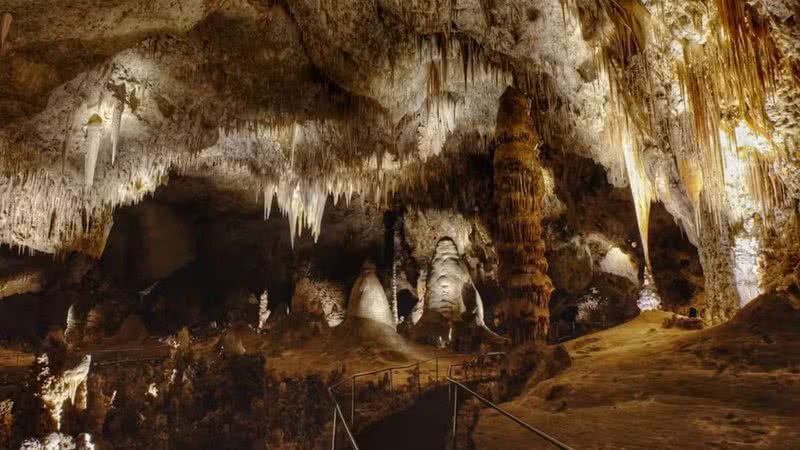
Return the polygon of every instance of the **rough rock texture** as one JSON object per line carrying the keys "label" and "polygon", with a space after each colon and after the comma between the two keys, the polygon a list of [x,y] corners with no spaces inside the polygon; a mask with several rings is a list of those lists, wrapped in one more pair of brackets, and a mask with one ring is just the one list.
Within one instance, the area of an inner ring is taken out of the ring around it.
{"label": "rough rock texture", "polygon": [[550,249],[547,254],[547,259],[549,263],[549,274],[555,287],[562,289],[571,294],[578,294],[582,292],[590,285],[594,271],[594,262],[592,258],[592,254],[587,244],[575,239],[556,248]]}
{"label": "rough rock texture", "polygon": [[514,89],[508,89],[502,98],[497,121],[497,146],[494,159],[495,197],[497,203],[499,235],[497,244],[501,265],[500,280],[505,296],[501,308],[504,321],[513,341],[518,343],[533,339],[545,339],[549,329],[548,305],[553,287],[547,272],[547,261],[545,257],[545,244],[542,238],[542,202],[544,194],[544,185],[538,157],[538,137],[530,123],[527,99]]}
{"label": "rough rock texture", "polygon": [[[512,83],[528,96],[539,136],[553,150],[589,158],[605,167],[605,178],[618,188],[630,186],[636,207],[623,213],[637,218],[643,262],[647,257],[650,204],[659,200],[700,252],[705,273],[734,270],[736,280],[707,276],[704,288],[709,320],[723,321],[771,282],[784,264],[771,257],[792,244],[783,232],[797,214],[793,206],[800,197],[800,159],[797,154],[800,117],[800,59],[797,0],[625,0],[514,0],[442,2],[438,0],[288,0],[277,2],[242,0],[127,0],[79,2],[4,0],[0,10],[0,242],[22,250],[57,254],[78,251],[97,257],[102,255],[116,207],[137,202],[180,174],[209,180],[211,185],[233,185],[261,203],[268,214],[274,204],[290,220],[290,242],[305,229],[318,239],[330,196],[341,202],[356,197],[383,207],[408,192],[448,200],[441,205],[467,204],[477,182],[442,183],[465,173],[453,161],[487,158],[501,93]],[[546,197],[543,215],[561,209]],[[582,208],[562,196],[567,212]],[[605,234],[623,249],[621,238]]]}
{"label": "rough rock texture", "polygon": [[293,313],[308,314],[323,320],[331,327],[339,326],[345,318],[345,312],[346,292],[344,286],[334,282],[322,280],[313,280],[304,276],[295,287],[291,303]]}

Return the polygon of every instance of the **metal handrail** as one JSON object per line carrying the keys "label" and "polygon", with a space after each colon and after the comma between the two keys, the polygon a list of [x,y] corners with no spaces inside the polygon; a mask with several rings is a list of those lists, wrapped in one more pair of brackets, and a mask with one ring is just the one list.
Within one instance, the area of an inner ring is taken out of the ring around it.
{"label": "metal handrail", "polygon": [[416,366],[434,361],[438,362],[439,360],[448,359],[477,356],[477,354],[454,354],[450,355],[444,355],[418,361],[402,366],[394,366],[375,370],[356,373],[332,386],[333,389],[344,383],[351,380],[366,376],[373,375],[393,370],[401,370],[411,368]]}
{"label": "metal handrail", "polygon": [[[485,356],[490,355],[494,355],[496,353],[482,354],[458,354],[444,355],[431,358],[400,366],[394,366],[375,370],[356,373],[344,379],[329,387],[328,391],[334,403],[334,417],[332,439],[332,449],[336,449],[336,426],[339,418],[343,424],[351,445],[355,450],[359,449],[352,432],[354,428],[356,387],[356,380],[363,377],[388,372],[390,373],[390,390],[391,388],[391,373],[396,370],[404,370],[413,368],[417,368],[416,374],[420,374],[419,367],[423,364],[435,362],[435,380],[434,385],[439,385],[439,361],[447,359]],[[340,386],[347,382],[351,383],[351,410],[350,425],[348,425],[335,394],[335,390]],[[421,375],[417,384],[418,394],[421,394]],[[462,365],[464,364],[455,364],[448,366],[448,376],[453,367]]]}
{"label": "metal handrail", "polygon": [[[444,355],[414,362],[406,365],[389,367],[375,370],[356,373],[342,380],[330,387],[331,395],[334,395],[333,391],[343,384],[349,382],[351,383],[351,394],[350,427],[354,429],[356,386],[356,381],[360,378],[368,376],[389,372],[390,391],[392,388],[392,373],[397,370],[404,370],[416,367],[418,374],[421,373],[419,369],[422,364],[426,364],[431,362],[435,362],[435,385],[439,385],[439,361],[447,359],[471,357],[478,356],[475,354],[452,354],[450,355]],[[418,394],[421,394],[421,375],[417,386]],[[341,419],[345,420],[343,414]]]}
{"label": "metal handrail", "polygon": [[543,431],[532,426],[510,413],[504,410],[495,404],[469,388],[462,383],[452,378],[448,372],[447,381],[452,384],[455,388],[453,404],[453,444],[452,449],[456,448],[457,431],[458,389],[459,387],[486,405],[490,407],[509,419],[558,448],[564,450],[574,450],[566,444],[549,435]]}
{"label": "metal handrail", "polygon": [[[503,357],[507,356],[505,352],[487,352],[489,353],[471,355],[478,361],[475,362],[480,362],[480,358]],[[453,364],[448,366],[447,379],[452,378],[452,372],[454,368],[459,367],[464,367],[466,372],[467,366],[472,362],[464,362],[460,364]]]}
{"label": "metal handrail", "polygon": [[352,433],[345,420],[338,402],[333,392],[334,385],[328,389],[330,397],[334,403],[334,414],[332,436],[331,450],[335,450],[337,437],[336,426],[339,418],[341,418],[342,423],[348,437],[351,445],[354,450],[359,450],[359,448]]}

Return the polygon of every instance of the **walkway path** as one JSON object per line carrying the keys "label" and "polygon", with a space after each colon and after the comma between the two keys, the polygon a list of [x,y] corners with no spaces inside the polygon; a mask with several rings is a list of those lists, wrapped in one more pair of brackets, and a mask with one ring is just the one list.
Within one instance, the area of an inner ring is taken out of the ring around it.
{"label": "walkway path", "polygon": [[442,450],[445,446],[448,435],[449,423],[448,390],[446,384],[429,390],[423,394],[420,399],[407,408],[371,425],[355,436],[361,450]]}

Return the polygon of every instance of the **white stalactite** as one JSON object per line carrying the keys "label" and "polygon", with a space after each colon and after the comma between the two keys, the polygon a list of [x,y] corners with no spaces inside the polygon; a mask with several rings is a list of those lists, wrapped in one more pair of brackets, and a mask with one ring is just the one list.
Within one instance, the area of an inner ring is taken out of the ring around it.
{"label": "white stalactite", "polygon": [[85,185],[87,188],[91,188],[94,181],[95,171],[101,143],[103,129],[102,120],[99,115],[95,114],[89,120],[87,127],[87,133],[84,171]]}
{"label": "white stalactite", "polygon": [[271,210],[273,201],[275,194],[276,189],[275,185],[270,183],[265,187],[263,192],[264,196],[264,221],[268,220],[271,214]]}
{"label": "white stalactite", "polygon": [[122,115],[124,111],[124,104],[122,101],[118,101],[115,105],[112,118],[112,136],[111,134],[112,142],[112,166],[114,165],[118,148],[121,123]]}

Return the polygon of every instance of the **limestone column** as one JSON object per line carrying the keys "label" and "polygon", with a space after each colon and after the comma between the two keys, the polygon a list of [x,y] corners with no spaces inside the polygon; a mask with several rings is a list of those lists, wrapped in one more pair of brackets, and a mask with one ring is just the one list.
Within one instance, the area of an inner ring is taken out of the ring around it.
{"label": "limestone column", "polygon": [[494,167],[494,183],[498,225],[497,248],[500,261],[500,283],[503,289],[503,297],[498,312],[502,314],[507,333],[515,345],[533,340],[546,340],[549,326],[548,303],[553,289],[551,281],[547,274],[548,265],[545,256],[545,244],[542,237],[542,207],[544,191],[544,182],[540,167],[538,146],[540,141],[530,120],[528,99],[513,87],[509,87],[501,98],[496,124]]}

